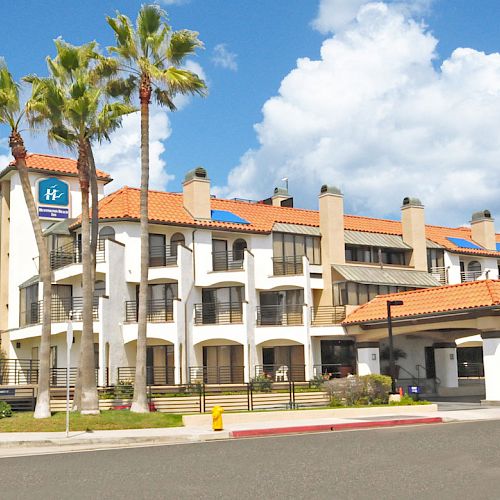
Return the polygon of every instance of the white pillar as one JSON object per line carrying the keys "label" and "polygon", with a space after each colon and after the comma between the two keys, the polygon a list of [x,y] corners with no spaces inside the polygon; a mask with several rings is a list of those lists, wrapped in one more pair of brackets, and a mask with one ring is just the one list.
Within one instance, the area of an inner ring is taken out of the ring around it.
{"label": "white pillar", "polygon": [[481,336],[483,340],[483,357],[485,382],[486,396],[486,401],[488,401],[500,403],[500,331],[494,332],[483,332]]}
{"label": "white pillar", "polygon": [[434,349],[436,373],[436,377],[439,379],[440,387],[454,388],[458,387],[458,374],[457,355],[455,342],[444,342],[440,343],[434,343]]}
{"label": "white pillar", "polygon": [[374,374],[380,374],[380,361],[379,342],[359,342],[356,344],[357,352],[357,372],[359,376]]}
{"label": "white pillar", "polygon": [[[180,384],[181,382],[181,369],[182,363],[181,352],[181,348],[182,344],[180,342],[176,342],[174,345],[174,383],[176,384]],[[186,382],[184,379],[184,383]]]}

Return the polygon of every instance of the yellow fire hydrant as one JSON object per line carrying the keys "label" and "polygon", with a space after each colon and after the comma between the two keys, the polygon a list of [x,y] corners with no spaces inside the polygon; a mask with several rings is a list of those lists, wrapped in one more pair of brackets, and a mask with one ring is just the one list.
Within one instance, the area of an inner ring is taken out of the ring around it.
{"label": "yellow fire hydrant", "polygon": [[212,410],[212,427],[214,431],[222,431],[223,429],[222,413],[224,412],[223,408],[219,406],[214,406]]}

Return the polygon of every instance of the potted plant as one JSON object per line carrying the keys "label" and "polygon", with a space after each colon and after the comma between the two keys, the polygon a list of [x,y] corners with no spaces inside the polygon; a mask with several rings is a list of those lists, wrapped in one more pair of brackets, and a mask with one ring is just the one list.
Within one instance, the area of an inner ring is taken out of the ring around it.
{"label": "potted plant", "polygon": [[[406,359],[407,354],[404,350],[400,348],[394,347],[393,350],[393,356],[395,364],[395,378],[399,378],[400,366],[396,363],[400,359]],[[380,352],[380,360],[389,362],[390,354],[389,347],[387,344]],[[390,375],[390,365],[385,370],[385,374]]]}

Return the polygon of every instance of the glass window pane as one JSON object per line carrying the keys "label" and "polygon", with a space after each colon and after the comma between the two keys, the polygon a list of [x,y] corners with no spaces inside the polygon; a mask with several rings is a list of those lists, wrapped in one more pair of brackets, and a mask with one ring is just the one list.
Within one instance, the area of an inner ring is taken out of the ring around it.
{"label": "glass window pane", "polygon": [[347,304],[352,305],[357,305],[358,303],[357,288],[357,284],[355,283],[348,283],[347,286]]}
{"label": "glass window pane", "polygon": [[285,234],[284,237],[284,256],[289,258],[294,257],[294,239],[293,235],[289,234]]}
{"label": "glass window pane", "polygon": [[305,255],[305,249],[304,236],[300,235],[295,235],[295,255],[297,256],[301,256]]}
{"label": "glass window pane", "polygon": [[281,233],[273,233],[273,256],[279,258],[283,257],[283,234]]}
{"label": "glass window pane", "polygon": [[313,237],[314,255],[314,264],[321,264],[321,239],[318,237]]}
{"label": "glass window pane", "polygon": [[359,300],[359,304],[364,304],[369,301],[368,300],[368,285],[362,284],[358,284]]}
{"label": "glass window pane", "polygon": [[313,239],[312,237],[306,237],[306,255],[310,263],[311,264],[315,264],[314,250]]}

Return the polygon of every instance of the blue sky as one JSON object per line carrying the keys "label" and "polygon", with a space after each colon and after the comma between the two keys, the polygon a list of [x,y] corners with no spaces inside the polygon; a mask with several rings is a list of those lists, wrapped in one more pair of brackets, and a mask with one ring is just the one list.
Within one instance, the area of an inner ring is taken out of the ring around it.
{"label": "blue sky", "polygon": [[[310,155],[323,153],[313,149],[329,135],[323,130],[296,154],[305,160],[303,170],[310,173],[311,182],[304,182],[297,166],[287,156],[286,126],[262,111],[264,105],[272,107],[274,95],[287,102],[287,109],[294,106],[295,89],[288,97],[278,93],[282,82],[296,79],[297,58],[307,57],[314,61],[322,60],[320,53],[323,44],[354,32],[375,21],[351,22],[350,27],[319,31],[312,26],[321,2],[332,10],[355,0],[192,0],[169,5],[172,1],[163,0],[174,29],[187,28],[199,31],[206,48],[193,60],[201,66],[209,84],[209,96],[205,99],[193,99],[178,112],[169,115],[169,134],[159,134],[161,164],[174,179],[168,180],[168,190],[180,190],[183,173],[199,164],[206,167],[219,195],[233,196],[266,197],[285,174],[289,176],[292,194],[296,194],[300,206],[315,207],[317,188],[322,182],[339,183],[345,192],[348,211],[383,216],[398,216],[399,200],[409,193],[403,190],[427,181],[434,170],[432,162],[442,163],[439,157],[419,158],[420,165],[429,161],[427,168],[414,178],[410,175],[406,184],[399,182],[400,174],[418,170],[395,150],[381,150],[384,139],[377,138],[378,168],[383,170],[385,163],[380,158],[389,159],[387,170],[367,183],[352,183],[348,172],[357,172],[361,177],[370,167],[373,143],[358,147],[367,151],[366,157],[357,151],[350,156],[346,153],[330,162],[328,154],[323,157],[324,169],[316,161],[308,163]],[[45,74],[45,56],[53,53],[53,39],[59,36],[77,45],[95,38],[103,47],[112,43],[114,39],[103,18],[117,9],[134,19],[141,2],[98,0],[74,1],[47,0],[43,1],[3,0],[2,7],[9,12],[4,19],[0,52],[17,78],[29,73]],[[434,0],[422,11],[405,14],[405,24],[413,18],[420,23],[423,19],[427,27],[420,27],[421,34],[433,37],[437,44],[432,63],[437,72],[457,47],[467,47],[488,53],[499,51],[498,30],[500,3],[496,0]],[[485,188],[471,189],[463,206],[457,206],[462,185],[457,185],[449,203],[434,201],[450,183],[449,169],[436,182],[441,184],[433,191],[416,192],[428,206],[435,222],[463,223],[473,210],[484,208],[483,201],[500,213],[500,205]],[[229,68],[214,61],[216,47],[221,45],[235,57]],[[25,139],[30,150],[50,151],[41,137]],[[300,129],[302,121],[307,122],[305,114],[293,114],[284,118]],[[495,165],[497,149],[492,148],[487,158],[475,158],[478,165],[488,161]],[[315,84],[304,78],[303,94],[315,94]],[[466,173],[471,171],[472,157],[468,163],[458,162]],[[463,143],[464,131],[457,131],[456,143]],[[393,190],[387,190],[386,185],[398,177]],[[432,141],[433,130],[430,126],[427,140]],[[8,131],[0,128],[0,137],[6,137]],[[297,103],[297,109],[308,108],[305,103]],[[15,23],[5,19],[22,21],[22,29]],[[321,122],[320,109],[313,117]],[[167,123],[159,117],[158,127]],[[391,64],[392,57],[389,53],[386,60]],[[384,59],[379,70],[384,73]],[[389,9],[399,7],[390,2]],[[281,139],[273,143],[274,134]],[[406,31],[398,33],[403,40]],[[251,149],[250,158],[243,156]]]}

